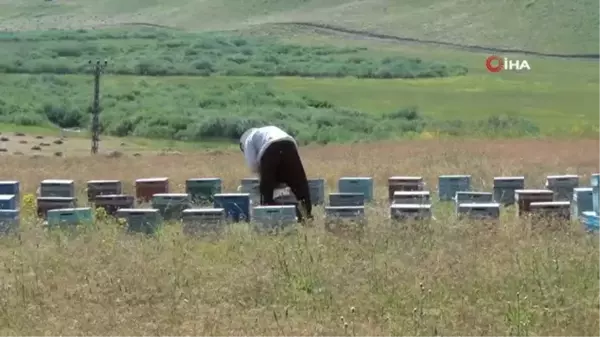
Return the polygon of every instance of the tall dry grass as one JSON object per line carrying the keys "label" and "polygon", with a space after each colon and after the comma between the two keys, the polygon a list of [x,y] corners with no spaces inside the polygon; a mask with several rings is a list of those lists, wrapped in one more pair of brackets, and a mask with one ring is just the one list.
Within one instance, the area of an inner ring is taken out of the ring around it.
{"label": "tall dry grass", "polygon": [[[386,177],[393,175],[422,175],[433,189],[438,174],[471,173],[477,190],[490,190],[493,176],[525,174],[527,187],[541,187],[546,174],[579,173],[586,185],[590,174],[599,170],[598,140],[544,141],[433,141],[305,148],[301,151],[310,176],[326,178],[330,191],[342,175],[367,175],[375,177],[377,202],[368,209],[369,225],[362,238],[341,237],[324,232],[320,218],[314,228],[302,228],[288,236],[258,236],[243,226],[235,226],[220,240],[185,238],[176,225],[170,225],[163,235],[151,239],[125,234],[119,226],[108,222],[77,233],[47,232],[24,211],[23,232],[17,237],[0,238],[0,333],[15,335],[69,334],[122,335],[239,335],[434,335],[472,334],[477,335],[598,335],[599,318],[598,236],[587,234],[575,223],[559,231],[536,229],[539,223],[515,219],[514,210],[507,210],[496,229],[490,229],[479,223],[454,220],[449,206],[434,205],[438,221],[420,226],[392,225],[386,218]],[[170,176],[173,190],[182,190],[186,177],[222,176],[226,190],[233,190],[247,174],[240,153],[212,153],[171,156],[124,157],[115,159],[6,157],[0,163],[1,179],[20,179],[26,192],[33,192],[44,178],[75,178],[81,193],[88,179],[121,179],[131,184],[136,177]]]}

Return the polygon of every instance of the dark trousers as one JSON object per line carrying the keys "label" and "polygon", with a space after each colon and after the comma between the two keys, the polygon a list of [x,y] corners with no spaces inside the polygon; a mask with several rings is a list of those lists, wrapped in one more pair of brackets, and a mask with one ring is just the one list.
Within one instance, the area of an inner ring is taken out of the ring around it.
{"label": "dark trousers", "polygon": [[298,202],[296,210],[297,216],[299,221],[303,221],[305,215],[312,220],[312,207],[308,182],[304,168],[295,144],[290,141],[279,141],[271,144],[265,151],[260,161],[260,183],[261,205],[276,205],[273,197],[273,193],[276,187],[282,183],[287,185],[294,194]]}

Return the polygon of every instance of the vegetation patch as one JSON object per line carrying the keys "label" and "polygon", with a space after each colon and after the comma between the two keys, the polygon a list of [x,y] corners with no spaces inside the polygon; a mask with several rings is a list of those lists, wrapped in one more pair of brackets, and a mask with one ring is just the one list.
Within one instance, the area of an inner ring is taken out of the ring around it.
{"label": "vegetation patch", "polygon": [[465,75],[468,69],[462,65],[427,62],[417,58],[379,56],[363,48],[311,47],[278,43],[262,38],[255,38],[209,33],[192,33],[153,28],[124,30],[91,30],[0,33],[0,72],[11,73],[44,73],[67,74],[91,72],[90,60],[107,59],[109,63],[106,72],[117,74],[158,76],[177,75],[207,76],[212,75],[245,76],[357,77],[362,78],[429,78]]}
{"label": "vegetation patch", "polygon": [[[221,139],[226,140],[235,140],[249,127],[267,124],[275,124],[284,127],[305,143],[312,142],[321,143],[402,138],[412,137],[428,131],[448,135],[522,136],[539,134],[539,130],[535,124],[518,117],[501,117],[493,116],[486,120],[455,121],[437,120],[423,116],[415,107],[400,107],[388,113],[372,114],[338,106],[326,100],[317,100],[306,96],[278,90],[263,82],[242,81],[207,85],[203,87],[193,86],[188,83],[172,81],[150,81],[140,79],[128,83],[123,87],[107,85],[102,95],[101,121],[104,134],[123,137],[130,136],[196,141]],[[91,90],[90,79],[77,76],[61,76],[51,75],[31,76],[25,75],[0,79],[0,86],[6,88],[8,94],[0,99],[0,122],[34,126],[51,124],[63,128],[88,128],[90,119]]]}

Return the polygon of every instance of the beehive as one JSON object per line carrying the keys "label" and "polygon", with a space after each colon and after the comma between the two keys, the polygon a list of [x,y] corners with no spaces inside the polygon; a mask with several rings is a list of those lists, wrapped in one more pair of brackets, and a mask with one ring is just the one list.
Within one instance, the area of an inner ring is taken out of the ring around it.
{"label": "beehive", "polygon": [[191,207],[191,204],[189,196],[187,193],[158,193],[153,195],[152,200],[152,208],[159,210],[161,217],[165,220],[169,220],[180,219],[183,211],[184,210]]}
{"label": "beehive", "polygon": [[99,195],[117,195],[122,194],[122,185],[121,181],[117,180],[91,180],[87,182],[87,194],[88,202],[94,202],[95,198]]}
{"label": "beehive", "polygon": [[325,206],[325,217],[326,221],[345,220],[351,220],[360,221],[364,220],[365,216],[365,210],[364,206]]}
{"label": "beehive", "polygon": [[343,177],[338,180],[338,192],[343,193],[364,193],[364,199],[367,203],[373,200],[373,194],[374,186],[372,177]]}
{"label": "beehive", "polygon": [[185,235],[195,235],[212,232],[219,232],[223,227],[226,221],[226,211],[222,208],[192,208],[183,210],[182,215],[182,230]]}
{"label": "beehive", "polygon": [[165,177],[160,177],[156,178],[148,178],[138,179],[135,181],[136,197],[140,202],[151,202],[153,194],[162,193],[169,193],[169,178]]}
{"label": "beehive", "polygon": [[415,190],[413,191],[395,191],[393,197],[392,204],[431,204],[430,191],[419,191]]}
{"label": "beehive", "polygon": [[224,208],[227,218],[235,222],[246,221],[250,221],[250,193],[222,193],[214,195],[214,199],[213,208]]}
{"label": "beehive", "polygon": [[548,202],[553,201],[554,193],[553,191],[542,189],[543,190],[535,189],[526,189],[522,190],[515,190],[515,201],[518,207],[518,215],[521,216],[528,213],[530,210],[530,204],[533,202]]}
{"label": "beehive", "polygon": [[461,191],[455,193],[454,199],[456,209],[458,213],[458,208],[460,204],[465,203],[482,203],[489,204],[494,202],[493,198],[493,194],[490,192],[483,192],[469,191],[467,192]]}
{"label": "beehive", "polygon": [[244,178],[242,179],[241,180],[241,187],[242,187],[240,192],[249,194],[251,199],[253,203],[257,204],[260,203],[260,196],[261,198],[260,189],[260,180],[257,178]]}
{"label": "beehive", "polygon": [[124,219],[127,225],[127,230],[130,232],[142,233],[147,234],[155,234],[162,225],[162,221],[158,209],[119,209],[116,217]]}
{"label": "beehive", "polygon": [[583,225],[586,230],[591,232],[595,232],[599,231],[600,227],[599,221],[600,219],[598,213],[591,211],[585,211],[587,212],[583,212],[580,218]]}
{"label": "beehive", "polygon": [[572,200],[570,204],[571,214],[571,218],[575,219],[581,216],[583,212],[588,211],[593,211],[593,207],[592,192],[593,188],[585,188],[580,187],[573,190],[573,195]]}
{"label": "beehive", "polygon": [[73,180],[51,179],[46,179],[41,182],[40,187],[40,197],[60,197],[71,198],[75,197],[75,185]]}
{"label": "beehive", "polygon": [[511,177],[495,177],[493,184],[493,200],[498,203],[505,205],[511,205],[515,203],[515,190],[523,190],[525,187],[525,177],[521,176],[513,176]]}
{"label": "beehive", "polygon": [[252,222],[259,226],[256,228],[261,231],[264,230],[270,231],[271,230],[279,230],[297,222],[296,211],[295,206],[289,205],[278,205],[276,206],[257,206],[253,208]]}
{"label": "beehive", "polygon": [[0,209],[5,210],[15,210],[17,209],[16,196],[12,194],[8,195],[4,194],[0,194]]}
{"label": "beehive", "polygon": [[480,202],[474,203],[470,203],[460,203],[457,208],[457,215],[460,217],[466,217],[472,219],[499,219],[500,215],[500,204],[491,202],[485,203]]}
{"label": "beehive", "polygon": [[592,193],[593,209],[596,214],[600,213],[600,174],[592,174],[590,181],[592,188]]}
{"label": "beehive", "polygon": [[94,203],[95,207],[99,207],[104,208],[108,215],[116,215],[117,211],[120,209],[134,208],[135,202],[134,196],[121,194],[116,195],[99,195],[95,197],[95,201]]}
{"label": "beehive", "polygon": [[553,176],[547,176],[546,181],[545,187],[550,190],[554,191],[554,201],[570,201],[572,197],[573,193],[573,189],[579,186],[579,176],[575,175],[555,175]]}
{"label": "beehive", "polygon": [[392,204],[390,207],[390,218],[395,221],[418,220],[427,220],[432,218],[431,204]]}
{"label": "beehive", "polygon": [[440,201],[452,201],[457,192],[462,191],[471,191],[471,175],[440,175],[438,181],[438,192]]}
{"label": "beehive", "polygon": [[329,193],[329,206],[335,207],[348,206],[364,206],[365,200],[364,194],[360,193]]}
{"label": "beehive", "polygon": [[63,224],[70,225],[85,224],[89,224],[93,222],[92,208],[86,207],[84,208],[75,208],[57,209],[49,210],[47,213],[47,217],[48,227],[57,226]]}
{"label": "beehive", "polygon": [[37,213],[38,217],[45,219],[49,210],[57,209],[72,208],[76,208],[76,199],[72,197],[37,197]]}
{"label": "beehive", "polygon": [[17,230],[20,224],[19,211],[17,210],[0,210],[0,234],[8,234],[13,232]]}
{"label": "beehive", "polygon": [[15,195],[16,205],[16,209],[20,208],[20,182],[18,181],[0,181],[0,194],[11,195]]}
{"label": "beehive", "polygon": [[388,178],[388,197],[390,202],[392,202],[394,198],[394,193],[398,191],[422,191],[424,187],[424,182],[422,177],[414,176],[393,176]]}
{"label": "beehive", "polygon": [[186,180],[186,193],[189,194],[192,203],[197,204],[205,204],[214,202],[213,195],[217,194],[222,192],[222,178],[193,178]]}
{"label": "beehive", "polygon": [[312,205],[320,205],[324,204],[325,200],[325,180],[322,178],[318,178],[314,179],[308,179],[309,187],[309,191]]}
{"label": "beehive", "polygon": [[564,220],[570,220],[570,201],[547,201],[545,202],[532,202],[530,205],[530,210],[534,215],[550,218]]}

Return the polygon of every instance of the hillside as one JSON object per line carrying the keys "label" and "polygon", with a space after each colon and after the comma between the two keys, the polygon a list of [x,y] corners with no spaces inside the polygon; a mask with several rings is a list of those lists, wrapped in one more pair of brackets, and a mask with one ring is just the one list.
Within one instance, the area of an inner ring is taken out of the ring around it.
{"label": "hillside", "polygon": [[14,0],[2,0],[0,4],[0,30],[43,30],[57,28],[85,28],[136,23],[154,24],[190,30],[246,30],[259,31],[275,23],[310,23],[325,24],[361,31],[457,44],[487,46],[553,53],[598,53],[599,29],[598,1],[584,0],[573,2],[558,0],[500,0],[496,1],[458,0],[447,1],[431,0],[378,0],[356,1],[334,0],[215,0],[211,1],[183,0],[134,0],[125,2],[114,0],[99,1],[83,0],[32,1]]}

